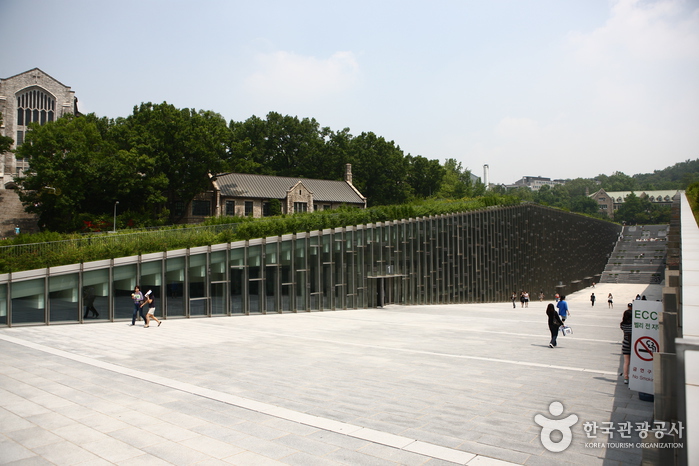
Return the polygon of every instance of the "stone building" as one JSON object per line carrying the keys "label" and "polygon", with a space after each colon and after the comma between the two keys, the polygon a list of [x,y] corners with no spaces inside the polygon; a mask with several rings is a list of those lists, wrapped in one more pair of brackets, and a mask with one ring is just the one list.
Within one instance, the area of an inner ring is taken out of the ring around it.
{"label": "stone building", "polygon": [[[7,78],[0,78],[0,113],[2,117],[0,128],[0,135],[13,138],[12,150],[23,143],[30,123],[35,122],[42,124],[53,121],[67,114],[77,114],[77,100],[72,90],[38,68],[33,69]],[[28,232],[38,231],[36,217],[25,211],[15,190],[15,178],[21,175],[28,166],[28,161],[16,158],[14,152],[0,153],[0,237],[11,236],[15,231]]]}
{"label": "stone building", "polygon": [[604,213],[610,218],[614,218],[614,213],[624,202],[627,196],[632,193],[639,197],[645,197],[653,204],[664,206],[671,206],[674,199],[679,198],[679,190],[652,190],[636,192],[630,191],[610,191],[608,192],[603,189],[599,189],[598,191],[588,196],[598,202],[599,213]]}
{"label": "stone building", "polygon": [[[8,78],[0,78],[0,112],[3,118],[3,124],[0,128],[0,134],[10,137],[14,140],[13,149],[22,144],[30,123],[35,122],[42,124],[53,121],[64,115],[77,113],[77,102],[74,91],[69,87],[64,85],[38,68],[30,70]],[[0,155],[0,189],[12,188],[15,177],[21,175],[28,165],[27,161],[15,157],[14,153],[9,152]]]}
{"label": "stone building", "polygon": [[199,194],[187,207],[181,206],[184,211],[174,213],[182,216],[183,223],[194,223],[199,222],[210,216],[251,216],[256,218],[272,215],[271,206],[274,199],[279,201],[280,213],[285,214],[333,209],[343,205],[349,205],[366,209],[366,199],[352,183],[351,165],[347,164],[343,181],[233,173],[220,174],[211,177],[211,190]]}
{"label": "stone building", "polygon": [[548,177],[534,176],[525,176],[511,185],[507,185],[508,188],[527,187],[534,191],[538,191],[542,186],[546,185],[552,187],[556,185],[564,185],[566,180],[558,179],[552,180]]}

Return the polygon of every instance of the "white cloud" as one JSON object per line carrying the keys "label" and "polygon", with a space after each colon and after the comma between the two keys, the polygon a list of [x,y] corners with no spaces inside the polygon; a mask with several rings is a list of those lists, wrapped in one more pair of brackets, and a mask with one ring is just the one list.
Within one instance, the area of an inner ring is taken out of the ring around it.
{"label": "white cloud", "polygon": [[605,25],[588,34],[577,32],[569,34],[570,44],[574,47],[577,58],[589,65],[610,65],[621,59],[625,61],[630,59],[646,61],[699,60],[699,8],[692,9],[687,1],[677,0],[643,1],[639,0],[618,0],[613,4],[610,17]]}
{"label": "white cloud", "polygon": [[343,92],[353,87],[359,79],[359,64],[353,52],[337,52],[325,60],[310,56],[305,56],[283,51],[278,51],[273,53],[259,54],[255,60],[257,69],[245,80],[245,86],[248,92],[271,99],[281,99],[287,101],[298,101],[310,99],[320,99]]}

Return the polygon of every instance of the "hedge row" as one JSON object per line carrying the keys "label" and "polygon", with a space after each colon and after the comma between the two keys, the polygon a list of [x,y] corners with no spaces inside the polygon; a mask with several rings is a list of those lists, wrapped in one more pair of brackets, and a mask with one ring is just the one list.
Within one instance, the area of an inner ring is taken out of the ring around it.
{"label": "hedge row", "polygon": [[483,197],[450,201],[426,201],[403,205],[379,206],[368,209],[347,208],[256,219],[248,217],[221,217],[208,219],[205,224],[164,228],[151,232],[123,232],[119,234],[61,235],[54,233],[41,233],[33,235],[24,235],[0,242],[0,273],[4,273],[107,259],[251,239],[333,228],[477,210],[496,205],[513,205],[519,203],[518,199],[507,196],[490,195]]}

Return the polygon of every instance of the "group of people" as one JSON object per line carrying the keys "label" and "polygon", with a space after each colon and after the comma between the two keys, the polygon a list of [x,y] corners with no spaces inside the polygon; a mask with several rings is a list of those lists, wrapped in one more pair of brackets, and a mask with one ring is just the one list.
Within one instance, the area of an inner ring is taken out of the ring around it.
{"label": "group of people", "polygon": [[[564,326],[566,320],[571,314],[564,296],[560,296],[556,295],[557,304],[549,303],[547,307],[546,312],[548,319],[548,324],[551,335],[549,347],[553,348],[557,346],[557,338],[560,328]],[[623,332],[622,349],[622,354],[624,359],[622,376],[625,384],[628,384],[631,348],[632,330],[632,303],[629,303],[623,314],[620,324],[620,328]],[[608,293],[608,304],[609,308],[613,308],[613,298],[612,293]],[[593,292],[590,299],[593,307],[596,298]],[[641,300],[646,298],[639,295],[635,299]]]}
{"label": "group of people", "polygon": [[557,346],[557,338],[560,328],[564,326],[565,321],[570,315],[570,311],[564,295],[558,295],[557,293],[556,298],[557,301],[555,307],[553,303],[549,303],[546,310],[546,313],[548,317],[548,324],[551,335],[551,340],[549,344],[550,349]]}
{"label": "group of people", "polygon": [[[151,290],[144,294],[140,290],[140,286],[135,286],[133,293],[131,295],[132,301],[133,299],[134,308],[131,326],[134,326],[138,313],[142,317],[145,323],[144,328],[149,328],[150,319],[155,320],[158,324],[159,327],[162,323],[155,315],[156,306],[155,303],[155,298]],[[148,311],[144,316],[144,308],[147,304]]]}
{"label": "group of people", "polygon": [[[521,291],[519,296],[519,300],[522,308],[528,308],[530,300],[530,295],[528,291]],[[512,303],[514,308],[516,308],[517,294],[513,291],[511,298]],[[540,301],[543,301],[544,297],[543,291],[539,294]]]}

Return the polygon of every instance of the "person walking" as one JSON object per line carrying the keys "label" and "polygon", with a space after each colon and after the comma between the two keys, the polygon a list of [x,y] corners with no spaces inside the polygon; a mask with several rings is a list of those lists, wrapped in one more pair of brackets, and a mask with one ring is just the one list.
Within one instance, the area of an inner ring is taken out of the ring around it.
{"label": "person walking", "polygon": [[622,354],[624,359],[622,376],[623,374],[624,383],[628,385],[631,348],[632,330],[632,304],[629,302],[627,310],[624,311],[620,327],[623,333],[622,350]]}
{"label": "person walking", "polygon": [[144,297],[140,290],[140,286],[135,286],[133,293],[130,295],[133,301],[134,307],[131,326],[135,326],[135,321],[139,311],[141,316],[146,323],[146,321],[141,304],[144,302]]}
{"label": "person walking", "polygon": [[613,308],[613,296],[611,292],[608,295],[608,308]]}
{"label": "person walking", "polygon": [[511,297],[513,308],[516,308],[516,301],[517,297],[515,292],[513,292]]}
{"label": "person walking", "polygon": [[528,308],[528,305],[530,300],[530,296],[528,292],[526,290],[524,293],[524,307]]}
{"label": "person walking", "polygon": [[548,324],[551,335],[551,339],[549,345],[550,348],[553,348],[557,346],[557,338],[559,330],[563,323],[555,309],[553,303],[549,303],[546,310],[546,314],[548,318]]}
{"label": "person walking", "polygon": [[591,302],[591,306],[594,307],[596,299],[595,295],[596,294],[592,293],[590,298]]}
{"label": "person walking", "polygon": [[88,318],[91,312],[95,318],[99,318],[99,314],[94,306],[94,302],[96,298],[95,291],[93,286],[83,287],[83,297],[84,301],[85,311],[83,318],[84,319]]}
{"label": "person walking", "polygon": [[560,295],[560,299],[556,305],[556,307],[560,316],[561,322],[565,322],[568,317],[570,316],[570,312],[564,295]]}
{"label": "person walking", "polygon": [[156,309],[154,296],[151,290],[146,293],[144,302],[140,305],[143,307],[147,305],[148,309],[145,319],[145,323],[144,327],[147,328],[149,327],[150,318],[158,322],[158,326],[160,326],[162,322],[158,320],[155,314]]}

